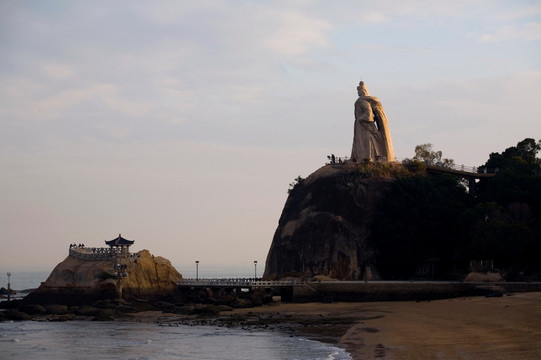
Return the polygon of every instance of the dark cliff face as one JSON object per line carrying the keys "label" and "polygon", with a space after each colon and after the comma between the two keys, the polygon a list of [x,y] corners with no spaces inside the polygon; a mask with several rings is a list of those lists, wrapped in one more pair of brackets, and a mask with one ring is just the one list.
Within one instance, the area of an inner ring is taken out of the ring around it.
{"label": "dark cliff face", "polygon": [[380,198],[389,188],[394,176],[404,170],[397,164],[368,164],[346,163],[322,167],[292,189],[285,205],[267,257],[264,277],[274,279],[288,276],[307,277],[322,275],[341,280],[375,279],[377,273],[373,267],[374,253],[367,245],[371,224]]}

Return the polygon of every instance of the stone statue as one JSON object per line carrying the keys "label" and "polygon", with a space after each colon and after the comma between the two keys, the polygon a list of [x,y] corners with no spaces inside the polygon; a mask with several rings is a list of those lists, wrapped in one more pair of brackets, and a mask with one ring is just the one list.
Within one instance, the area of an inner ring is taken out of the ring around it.
{"label": "stone statue", "polygon": [[355,102],[354,111],[355,119],[353,144],[352,149],[351,160],[359,162],[367,159],[382,162],[388,161],[390,162],[394,161],[394,153],[387,119],[380,101],[375,97],[370,96],[365,84],[362,80],[357,88],[359,97]]}

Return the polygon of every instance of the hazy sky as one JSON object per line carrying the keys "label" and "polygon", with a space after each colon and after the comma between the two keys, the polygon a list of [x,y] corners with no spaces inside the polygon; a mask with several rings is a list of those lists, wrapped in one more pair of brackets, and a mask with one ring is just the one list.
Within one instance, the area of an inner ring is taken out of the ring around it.
{"label": "hazy sky", "polygon": [[299,175],[305,177],[324,164],[327,154],[350,155],[353,132],[353,104],[356,99],[356,87],[362,76],[371,94],[380,98],[387,115],[397,158],[412,157],[415,145],[429,142],[458,164],[482,165],[491,152],[500,152],[527,137],[541,139],[541,2],[537,1],[148,1],[0,1],[0,270],[51,269],[66,257],[70,242],[99,247],[119,234],[136,241],[133,250],[149,249],[152,253],[166,257],[182,272],[196,260],[204,264],[226,264],[252,268],[256,259],[262,268],[287,195],[288,184]]}

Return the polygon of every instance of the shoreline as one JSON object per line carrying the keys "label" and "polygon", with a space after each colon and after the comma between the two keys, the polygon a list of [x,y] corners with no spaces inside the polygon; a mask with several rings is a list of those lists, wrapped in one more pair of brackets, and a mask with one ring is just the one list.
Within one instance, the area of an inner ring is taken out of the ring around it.
{"label": "shoreline", "polygon": [[[309,339],[332,344],[345,349],[354,360],[366,359],[459,359],[492,360],[518,358],[526,360],[541,359],[541,292],[520,292],[497,297],[462,297],[438,300],[416,301],[342,302],[328,303],[274,303],[257,307],[229,309],[212,314],[182,314],[154,309],[124,313],[108,320],[123,322],[148,322],[166,326],[175,324],[226,327],[260,331],[279,331],[292,336],[301,336]],[[93,316],[79,316],[75,318],[64,315],[44,315],[32,318],[39,321],[93,320]]]}
{"label": "shoreline", "polygon": [[417,302],[413,301],[344,303],[281,303],[277,305],[238,309],[207,317],[180,317],[174,314],[162,314],[158,317],[145,313],[133,314],[132,320],[165,323],[177,322],[187,324],[235,327],[283,332],[295,336],[302,336],[313,340],[330,343],[344,348],[354,360],[367,359],[447,359],[451,358],[487,360],[519,358],[525,360],[541,359],[541,292],[529,293],[518,293],[501,297],[467,297]]}

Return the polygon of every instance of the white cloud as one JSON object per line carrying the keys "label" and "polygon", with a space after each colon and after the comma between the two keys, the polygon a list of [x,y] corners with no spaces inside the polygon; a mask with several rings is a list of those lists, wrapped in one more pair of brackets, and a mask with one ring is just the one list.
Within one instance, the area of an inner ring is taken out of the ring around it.
{"label": "white cloud", "polygon": [[74,71],[71,66],[67,65],[59,64],[44,64],[43,67],[44,71],[46,74],[48,76],[55,79],[65,79],[71,77],[74,73]]}
{"label": "white cloud", "polygon": [[129,100],[119,94],[119,90],[118,86],[111,84],[98,84],[87,90],[88,97],[96,96],[104,102],[109,108],[131,116],[148,116],[155,105],[149,102],[143,101],[135,101]]}
{"label": "white cloud", "polygon": [[311,18],[301,14],[293,12],[284,12],[278,17],[279,27],[272,34],[268,35],[264,42],[270,49],[284,55],[299,55],[305,53],[314,47],[325,47],[329,45],[327,33],[332,27],[327,21]]}
{"label": "white cloud", "polygon": [[235,85],[232,89],[232,96],[231,94],[232,99],[246,103],[258,104],[262,104],[263,102],[262,96],[263,88],[259,86],[243,86]]}
{"label": "white cloud", "polygon": [[[13,94],[19,94],[18,98],[14,96],[18,103],[15,107],[10,110],[11,116],[42,121],[62,118],[67,110],[75,108],[83,101],[99,102],[109,109],[131,116],[148,116],[153,108],[153,104],[142,101],[132,101],[120,95],[118,87],[111,84],[97,84],[87,88],[79,88],[67,90],[46,96],[39,94],[35,91],[33,93],[20,94],[21,90],[13,89],[9,92]],[[34,85],[30,88],[39,89],[43,89],[38,85]]]}
{"label": "white cloud", "polygon": [[504,12],[499,13],[496,17],[499,20],[505,21],[518,19],[525,18],[534,17],[537,15],[541,14],[541,4],[524,5],[524,4],[520,2],[516,2],[512,8],[506,8]]}
{"label": "white cloud", "polygon": [[28,105],[29,117],[36,120],[48,120],[58,118],[69,108],[75,106],[84,99],[89,98],[89,94],[83,90],[75,89],[77,90],[69,90],[60,92],[46,98],[37,100],[31,100],[27,99]]}
{"label": "white cloud", "polygon": [[147,3],[142,3],[134,4],[135,9],[142,15],[150,18],[154,21],[160,24],[168,25],[176,23],[184,19],[194,13],[200,11],[222,11],[228,6],[224,1],[201,0],[190,2],[192,1],[159,0]]}
{"label": "white cloud", "polygon": [[513,25],[504,26],[491,33],[484,34],[478,38],[478,42],[485,42],[496,43],[501,41],[514,40],[520,40],[528,42],[538,41],[541,40],[541,23],[535,22],[530,22],[517,26],[511,26]]}
{"label": "white cloud", "polygon": [[365,15],[362,16],[361,21],[362,22],[364,22],[372,24],[382,23],[387,22],[391,20],[390,17],[383,13],[374,11],[375,12],[370,12]]}

